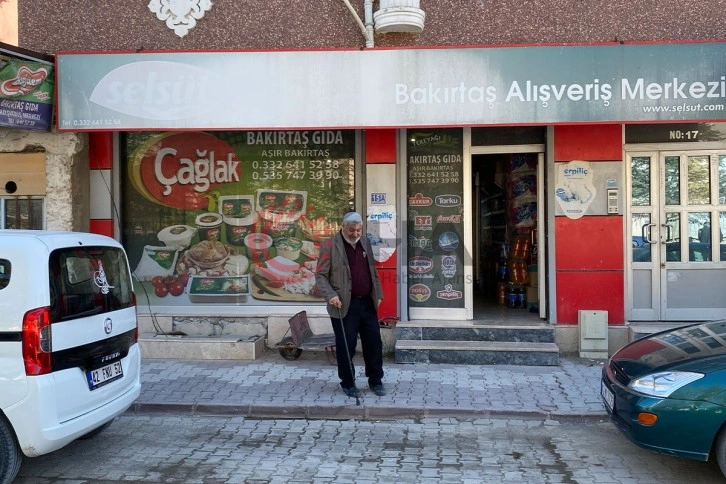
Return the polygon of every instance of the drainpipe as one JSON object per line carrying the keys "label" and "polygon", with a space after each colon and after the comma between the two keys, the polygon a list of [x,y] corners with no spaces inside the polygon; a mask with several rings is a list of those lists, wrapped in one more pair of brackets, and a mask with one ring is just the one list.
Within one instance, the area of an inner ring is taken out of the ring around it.
{"label": "drainpipe", "polygon": [[366,41],[366,48],[374,48],[374,31],[372,10],[373,8],[373,0],[364,0],[364,5],[365,25],[351,4],[349,0],[343,0],[346,5],[358,24]]}

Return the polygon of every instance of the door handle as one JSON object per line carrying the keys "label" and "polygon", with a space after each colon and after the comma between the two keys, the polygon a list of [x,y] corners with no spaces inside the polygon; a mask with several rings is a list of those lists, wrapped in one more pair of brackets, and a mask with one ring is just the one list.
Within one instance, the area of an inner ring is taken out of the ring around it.
{"label": "door handle", "polygon": [[643,240],[650,244],[654,244],[658,242],[652,240],[651,238],[652,232],[652,227],[656,227],[656,224],[652,223],[648,224],[644,224],[642,227],[641,235]]}
{"label": "door handle", "polygon": [[662,242],[662,243],[666,244],[664,243],[672,242],[671,233],[672,235],[672,229],[671,225],[667,224],[662,224],[661,227],[665,227],[666,229],[666,238]]}

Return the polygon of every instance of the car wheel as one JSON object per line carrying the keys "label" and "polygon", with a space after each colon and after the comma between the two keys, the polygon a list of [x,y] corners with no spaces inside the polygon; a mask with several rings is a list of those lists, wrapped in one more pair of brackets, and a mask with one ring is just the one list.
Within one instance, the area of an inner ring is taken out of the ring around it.
{"label": "car wheel", "polygon": [[99,434],[105,430],[110,426],[113,421],[113,419],[110,421],[105,423],[99,427],[87,433],[80,437],[79,436],[79,440],[84,440],[92,438]]}
{"label": "car wheel", "polygon": [[715,446],[715,456],[718,464],[725,477],[726,475],[726,428],[723,428],[720,432],[717,438]]}
{"label": "car wheel", "polygon": [[8,484],[13,481],[19,470],[22,460],[22,455],[13,433],[9,425],[4,418],[0,415],[0,484]]}

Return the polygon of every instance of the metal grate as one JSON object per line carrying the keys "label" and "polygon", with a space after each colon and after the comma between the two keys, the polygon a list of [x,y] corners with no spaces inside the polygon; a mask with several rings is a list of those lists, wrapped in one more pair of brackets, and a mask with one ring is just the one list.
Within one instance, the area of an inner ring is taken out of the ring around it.
{"label": "metal grate", "polygon": [[610,364],[610,369],[616,380],[623,385],[626,386],[630,383],[630,379],[622,370],[617,367],[615,363],[611,361]]}
{"label": "metal grate", "polygon": [[0,199],[0,228],[5,229],[25,229],[40,230],[44,228],[43,211],[44,200],[42,198],[20,197],[5,197]]}

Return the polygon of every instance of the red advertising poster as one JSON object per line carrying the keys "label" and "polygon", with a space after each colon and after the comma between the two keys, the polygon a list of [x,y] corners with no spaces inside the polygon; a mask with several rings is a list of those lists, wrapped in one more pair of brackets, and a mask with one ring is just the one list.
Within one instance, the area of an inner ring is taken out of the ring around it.
{"label": "red advertising poster", "polygon": [[354,206],[355,131],[298,131],[191,133],[128,133],[123,141],[126,172],[124,187],[123,236],[136,284],[141,286],[151,305],[176,306],[214,304],[263,304],[321,302],[314,277],[320,242],[336,233],[343,215]]}

